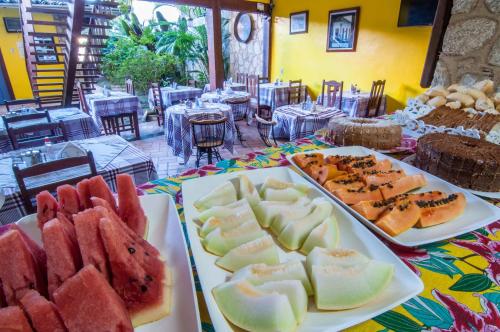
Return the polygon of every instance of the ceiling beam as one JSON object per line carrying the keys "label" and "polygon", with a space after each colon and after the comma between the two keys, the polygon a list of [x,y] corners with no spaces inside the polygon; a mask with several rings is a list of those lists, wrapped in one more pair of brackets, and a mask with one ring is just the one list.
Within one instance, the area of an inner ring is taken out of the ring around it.
{"label": "ceiling beam", "polygon": [[[233,11],[255,13],[261,13],[267,15],[271,15],[271,8],[269,4],[265,3],[256,2],[241,0],[219,0],[220,9]],[[200,7],[209,8],[214,8],[214,0],[144,0],[158,3],[162,3],[174,5],[183,5]]]}

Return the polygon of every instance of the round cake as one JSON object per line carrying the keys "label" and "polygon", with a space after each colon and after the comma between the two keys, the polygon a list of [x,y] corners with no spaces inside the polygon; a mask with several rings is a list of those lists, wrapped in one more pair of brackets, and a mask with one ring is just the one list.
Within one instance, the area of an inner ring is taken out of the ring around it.
{"label": "round cake", "polygon": [[389,120],[375,119],[359,118],[343,117],[330,120],[329,127],[334,137],[334,143],[337,145],[347,146],[356,145],[382,150],[387,150],[401,145],[402,130],[400,126]]}
{"label": "round cake", "polygon": [[440,133],[431,133],[423,136],[418,140],[415,161],[415,166],[463,188],[487,192],[498,192],[500,189],[500,146],[486,141],[463,136]]}

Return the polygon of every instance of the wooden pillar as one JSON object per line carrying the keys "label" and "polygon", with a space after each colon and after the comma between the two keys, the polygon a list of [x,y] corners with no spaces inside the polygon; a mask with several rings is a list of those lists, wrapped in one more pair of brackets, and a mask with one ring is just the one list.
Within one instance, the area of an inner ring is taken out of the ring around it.
{"label": "wooden pillar", "polygon": [[221,9],[219,0],[214,0],[212,7],[207,10],[206,21],[208,40],[209,75],[210,81],[210,86],[212,90],[223,87],[224,77],[224,68],[222,50],[222,32],[221,13]]}
{"label": "wooden pillar", "polygon": [[70,27],[69,34],[66,43],[67,55],[68,53],[66,64],[66,73],[63,100],[63,105],[68,106],[72,105],[73,94],[76,77],[75,78],[78,64],[79,42],[84,19],[85,0],[74,0],[72,5],[70,2],[68,5],[70,13],[68,20],[68,24]]}
{"label": "wooden pillar", "polygon": [[272,23],[271,25],[272,16],[265,16],[263,24],[263,69],[262,76],[267,77],[271,80],[271,37],[272,29],[271,31]]}

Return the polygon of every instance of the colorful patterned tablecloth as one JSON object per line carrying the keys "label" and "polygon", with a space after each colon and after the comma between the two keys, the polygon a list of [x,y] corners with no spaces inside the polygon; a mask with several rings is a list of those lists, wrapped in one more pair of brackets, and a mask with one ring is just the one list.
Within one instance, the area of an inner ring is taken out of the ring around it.
{"label": "colorful patterned tablecloth", "polygon": [[[373,319],[352,327],[347,331],[395,331],[399,332],[438,331],[498,331],[500,324],[500,220],[486,227],[455,238],[415,248],[406,248],[386,243],[424,282],[425,288],[421,294],[399,306],[378,316]],[[238,158],[223,160],[215,164],[189,170],[177,176],[157,180],[139,187],[147,194],[168,193],[174,196],[181,219],[184,224],[181,187],[182,182],[196,177],[245,170],[288,165],[285,155],[332,147],[315,137],[308,137],[292,143],[287,143],[277,148],[270,148]],[[214,331],[204,300],[194,264],[192,262],[203,331]]]}

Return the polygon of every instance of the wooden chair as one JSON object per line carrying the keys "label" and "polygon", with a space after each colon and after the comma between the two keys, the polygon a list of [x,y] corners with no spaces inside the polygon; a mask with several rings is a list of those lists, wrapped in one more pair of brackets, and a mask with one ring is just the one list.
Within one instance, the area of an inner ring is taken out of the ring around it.
{"label": "wooden chair", "polygon": [[289,83],[289,87],[287,91],[287,97],[288,105],[294,104],[298,104],[302,101],[301,95],[302,85],[302,81],[301,79],[299,80],[290,80]]}
{"label": "wooden chair", "polygon": [[188,87],[191,87],[196,88],[197,86],[197,82],[196,80],[191,78],[192,79],[188,79],[187,84]]}
{"label": "wooden chair", "polygon": [[[323,80],[322,87],[321,100],[321,104],[327,107],[335,107],[337,100],[337,93],[338,95],[338,102],[339,108],[341,111],[342,107],[343,84],[343,80],[339,82],[334,80],[329,81]],[[326,98],[326,104],[325,101],[325,96]]]}
{"label": "wooden chair", "polygon": [[222,160],[217,148],[224,144],[225,134],[225,130],[227,119],[222,113],[216,112],[211,113],[201,113],[192,115],[188,117],[190,123],[192,128],[192,132],[194,143],[197,149],[196,160],[196,167],[199,167],[200,161],[204,154],[207,154],[208,164],[212,164],[212,156],[215,156],[218,160]]}
{"label": "wooden chair", "polygon": [[68,141],[68,135],[63,120],[58,122],[42,123],[16,128],[9,128],[8,133],[12,145],[15,150],[25,148],[35,147],[44,145],[44,141],[46,137],[49,138],[52,143],[56,143],[64,141]]}
{"label": "wooden chair", "polygon": [[135,95],[135,89],[134,87],[133,80],[129,78],[125,80],[126,92],[127,93],[133,95]]}
{"label": "wooden chair", "polygon": [[369,99],[365,113],[365,117],[374,117],[379,116],[380,107],[384,96],[385,80],[376,80],[378,81],[373,81],[372,85]]}
{"label": "wooden chair", "polygon": [[248,91],[250,95],[250,108],[257,114],[262,117],[267,119],[272,117],[272,111],[271,106],[267,105],[262,105],[260,102],[260,95],[261,85],[269,82],[269,79],[266,77],[261,77],[257,75],[248,75],[247,80],[248,87]]}
{"label": "wooden chair", "polygon": [[20,122],[25,121],[37,120],[41,120],[45,119],[47,123],[48,122],[52,122],[51,121],[49,114],[47,110],[43,110],[45,111],[39,111],[22,114],[23,113],[8,115],[3,115],[2,118],[4,125],[5,129],[7,130],[9,129],[11,124]]}
{"label": "wooden chair", "polygon": [[39,97],[35,97],[37,98],[29,99],[5,100],[4,99],[4,103],[6,107],[7,112],[13,111],[18,109],[29,108],[33,108],[33,106],[34,105],[36,109],[40,109],[41,107],[41,101]]}
{"label": "wooden chair", "polygon": [[248,112],[249,104],[249,98],[241,98],[243,99],[239,99],[227,100],[226,103],[231,107],[236,130],[239,141],[242,143],[244,140],[242,136],[238,122],[246,120]]}
{"label": "wooden chair", "polygon": [[85,95],[84,90],[80,81],[77,81],[76,83],[76,87],[80,104],[80,106],[83,112],[89,114],[89,112]]}
{"label": "wooden chair", "polygon": [[[88,151],[86,155],[78,157],[62,159],[39,164],[21,169],[16,165],[13,166],[14,174],[19,187],[24,207],[28,214],[35,213],[36,211],[32,201],[33,197],[42,191],[46,190],[50,192],[55,192],[57,187],[64,184],[75,184],[86,178],[98,175],[97,174],[96,167],[92,152]],[[68,178],[64,178],[59,181],[53,182],[39,186],[27,188],[25,179],[37,176],[39,178],[46,174],[48,175],[52,173],[74,167],[89,165],[89,173],[84,175],[74,174],[79,176]]]}
{"label": "wooden chair", "polygon": [[160,83],[152,83],[151,86],[153,97],[153,105],[157,118],[158,126],[162,126],[164,122],[164,115],[165,111],[163,101],[161,90],[161,86]]}
{"label": "wooden chair", "polygon": [[[136,139],[140,139],[139,124],[138,118],[137,111],[134,111],[126,113],[122,111],[118,114],[111,115],[105,116],[101,116],[101,120],[103,127],[105,135],[120,135],[121,132],[131,131],[135,135]],[[118,100],[114,107],[123,110],[124,106],[123,104],[123,100]]]}
{"label": "wooden chair", "polygon": [[236,76],[236,82],[242,84],[244,84],[246,88],[245,90],[248,91],[248,74],[244,73],[237,73]]}
{"label": "wooden chair", "polygon": [[[264,143],[265,145],[269,147],[273,146],[278,146],[277,145],[274,132],[274,126],[276,125],[276,121],[271,120],[269,121],[262,118],[258,115],[256,115],[257,127],[258,132],[261,139]],[[270,139],[270,135],[274,143],[274,145],[272,143]]]}

